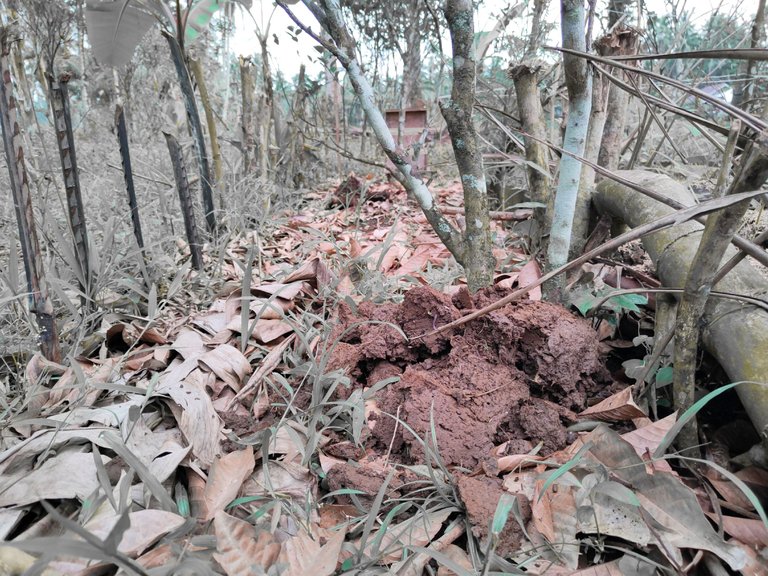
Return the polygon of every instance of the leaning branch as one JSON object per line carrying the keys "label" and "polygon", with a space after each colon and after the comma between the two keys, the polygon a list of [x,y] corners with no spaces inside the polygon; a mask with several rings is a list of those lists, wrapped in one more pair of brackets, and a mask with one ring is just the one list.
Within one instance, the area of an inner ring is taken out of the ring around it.
{"label": "leaning branch", "polygon": [[464,245],[462,234],[439,211],[427,186],[413,170],[413,166],[402,150],[397,147],[381,112],[376,105],[373,89],[363,73],[355,55],[355,43],[345,25],[338,0],[326,0],[322,3],[323,7],[317,7],[313,11],[317,17],[317,11],[322,12],[322,19],[318,19],[329,38],[322,38],[299,20],[282,0],[277,0],[278,4],[299,27],[337,58],[349,75],[350,80],[366,117],[378,141],[385,153],[397,170],[392,174],[416,200],[423,211],[428,221],[440,239],[459,262],[463,261]]}

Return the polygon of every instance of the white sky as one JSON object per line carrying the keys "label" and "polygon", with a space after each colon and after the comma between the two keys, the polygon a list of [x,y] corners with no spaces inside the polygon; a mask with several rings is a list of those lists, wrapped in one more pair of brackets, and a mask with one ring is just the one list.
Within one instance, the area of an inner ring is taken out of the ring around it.
{"label": "white sky", "polygon": [[[272,0],[254,0],[250,19],[239,10],[236,22],[236,32],[231,41],[231,50],[237,55],[249,55],[259,52],[259,44],[253,31],[257,25],[263,30],[269,21],[270,27],[269,49],[273,68],[280,70],[289,81],[298,73],[301,63],[305,63],[310,73],[316,73],[322,68],[316,59],[318,53],[314,48],[316,43],[303,32],[298,38],[298,42],[294,42],[287,33],[287,27],[294,24],[281,8],[274,8]],[[746,19],[753,19],[759,0],[645,0],[646,9],[661,15],[669,12],[668,1],[678,1],[678,12],[685,10],[692,11],[696,20],[705,21],[709,14],[721,6],[721,11],[727,13],[737,9]],[[491,30],[495,23],[494,14],[498,14],[501,8],[509,4],[503,0],[486,0],[476,22],[476,30]],[[291,6],[292,11],[305,23],[317,31],[318,25],[308,10],[302,3]],[[550,0],[547,20],[551,22],[559,19],[559,0]],[[559,32],[555,31],[549,42],[555,45],[559,44]],[[512,27],[521,26],[518,18],[509,25]],[[447,41],[443,49],[450,53],[450,45]],[[273,33],[280,40],[277,46],[274,42]],[[310,62],[310,58],[314,59],[315,63]],[[600,0],[600,4],[606,3]]]}

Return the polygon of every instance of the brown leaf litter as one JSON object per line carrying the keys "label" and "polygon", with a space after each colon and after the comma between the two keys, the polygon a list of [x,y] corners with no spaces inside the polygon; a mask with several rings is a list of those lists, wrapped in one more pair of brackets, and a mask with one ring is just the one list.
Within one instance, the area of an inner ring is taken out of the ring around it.
{"label": "brown leaf litter", "polygon": [[[519,253],[494,287],[473,296],[458,285],[441,292],[427,287],[410,288],[400,304],[362,301],[356,284],[364,274],[378,274],[393,286],[427,284],[420,271],[446,262],[446,251],[398,186],[359,180],[371,200],[348,209],[294,216],[267,243],[252,233],[232,241],[220,266],[222,285],[213,301],[203,300],[184,284],[151,325],[134,317],[110,315],[83,355],[64,367],[33,358],[29,365],[26,410],[0,435],[0,537],[34,555],[0,546],[0,565],[29,569],[42,552],[52,553],[47,574],[101,573],[134,562],[144,568],[207,569],[230,576],[257,573],[332,575],[340,569],[385,569],[397,574],[419,576],[429,562],[433,573],[450,574],[441,557],[474,571],[468,538],[534,574],[611,574],[648,572],[645,556],[668,569],[695,573],[703,551],[743,574],[767,574],[763,555],[768,535],[758,513],[729,477],[712,478],[714,492],[688,488],[665,460],[651,458],[676,418],[650,422],[627,390],[617,392],[599,357],[598,336],[588,323],[560,307],[532,299],[516,302],[452,330],[430,336],[426,334],[498,299],[541,275],[534,261]],[[513,496],[516,504],[496,542],[488,532],[503,494]],[[620,436],[602,424],[589,433],[567,431],[578,418],[623,423],[634,430]],[[765,471],[746,467],[737,477],[763,497],[768,481]],[[306,370],[326,363],[321,380],[334,373],[335,391],[305,385]],[[346,300],[331,318],[330,334],[319,323],[333,288]],[[461,190],[459,184],[437,192],[440,203],[461,207]],[[70,543],[58,554],[37,537],[42,534]],[[247,253],[263,263],[250,279],[243,277]],[[510,256],[504,229],[494,224],[500,255]],[[341,264],[337,281],[323,263],[330,257]],[[85,541],[82,527],[99,539]]]}

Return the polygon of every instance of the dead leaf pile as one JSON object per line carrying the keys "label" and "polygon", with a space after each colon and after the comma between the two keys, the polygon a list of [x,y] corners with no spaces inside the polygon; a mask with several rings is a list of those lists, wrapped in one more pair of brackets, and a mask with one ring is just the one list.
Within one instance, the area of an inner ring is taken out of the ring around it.
{"label": "dead leaf pile", "polygon": [[[768,532],[753,506],[728,477],[712,481],[708,491],[680,479],[666,461],[649,458],[675,419],[651,423],[625,392],[584,413],[589,420],[635,420],[638,429],[620,436],[603,424],[579,437],[565,450],[546,456],[510,453],[498,445],[473,474],[429,468],[435,460],[406,468],[365,454],[349,441],[332,452],[349,454],[345,460],[324,455],[329,439],[319,426],[321,414],[295,419],[297,394],[319,361],[323,301],[331,293],[360,299],[362,277],[373,272],[409,284],[426,284],[424,269],[443,265],[450,256],[398,186],[360,181],[369,200],[333,210],[313,209],[292,217],[267,240],[252,233],[232,241],[220,266],[221,290],[209,303],[182,290],[153,318],[106,316],[96,345],[64,367],[34,356],[27,367],[26,412],[15,416],[0,438],[0,537],[12,545],[0,547],[0,573],[17,573],[41,565],[47,574],[142,573],[158,568],[204,574],[330,575],[345,570],[386,565],[395,574],[420,576],[429,562],[443,575],[480,568],[468,552],[465,513],[474,537],[533,574],[653,574],[657,565],[688,573],[708,553],[730,569],[747,574],[768,574],[762,552],[768,544]],[[497,255],[509,265],[497,279],[499,286],[523,285],[541,275],[536,262],[509,248],[504,228],[494,224]],[[516,500],[505,529],[522,536],[513,542],[489,531],[494,510],[474,509],[470,492],[479,487],[493,495],[511,494]],[[326,473],[338,462],[354,462],[362,482],[327,497]],[[334,427],[343,422],[358,434],[371,424],[375,404],[360,396],[360,410],[345,414],[341,402],[334,410]],[[439,192],[438,202],[454,209],[461,224],[460,185],[452,185]],[[741,480],[756,489],[768,487],[764,470],[741,470]],[[330,260],[344,264],[333,272],[325,264]],[[327,194],[318,194],[316,204],[327,206]]]}

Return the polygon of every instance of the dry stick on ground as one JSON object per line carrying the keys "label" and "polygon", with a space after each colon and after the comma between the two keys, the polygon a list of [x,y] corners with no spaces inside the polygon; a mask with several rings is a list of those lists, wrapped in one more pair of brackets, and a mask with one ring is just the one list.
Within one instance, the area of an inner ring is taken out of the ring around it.
{"label": "dry stick on ground", "polygon": [[[742,251],[733,256],[728,262],[722,266],[715,276],[712,284],[716,284],[748,255]],[[752,240],[753,244],[762,245],[768,240],[768,229],[766,229]]]}
{"label": "dry stick on ground", "polygon": [[690,51],[655,54],[631,55],[614,56],[610,58],[615,61],[638,60],[688,59],[720,59],[741,60],[768,61],[768,52],[764,49],[754,49],[739,48],[735,49],[721,49]]}
{"label": "dry stick on ground", "polygon": [[759,190],[730,195],[726,197],[713,199],[694,206],[682,209],[677,212],[636,228],[611,240],[556,269],[549,272],[530,284],[511,293],[505,297],[489,305],[474,311],[463,317],[442,326],[433,331],[413,338],[415,340],[438,334],[461,325],[499,309],[519,299],[530,291],[562,273],[580,266],[595,257],[613,250],[626,243],[656,231],[667,228],[756,197],[764,193]]}
{"label": "dry stick on ground", "polygon": [[[591,53],[580,52],[565,48],[547,47],[552,50],[577,55],[583,58],[604,64],[627,71],[636,73],[651,79],[670,85],[688,93],[693,96],[707,102],[722,111],[742,121],[744,125],[756,131],[760,132],[768,127],[768,123],[762,119],[756,117],[749,113],[697,88],[693,88],[683,82],[658,73],[623,64],[616,59],[604,58]],[[638,58],[632,55],[631,59]]]}
{"label": "dry stick on ground", "polygon": [[[456,522],[437,539],[432,541],[425,550],[433,552],[442,552],[450,545],[465,533],[465,525],[461,522]],[[415,576],[423,574],[426,564],[432,560],[432,556],[425,552],[417,552],[409,558],[409,564],[404,572],[397,572],[409,576]]]}
{"label": "dry stick on ground", "polygon": [[[644,100],[653,105],[664,110],[673,112],[676,118],[680,117],[692,125],[698,125],[699,128],[704,127],[723,135],[727,136],[729,132],[727,128],[723,127],[716,123],[699,116],[692,112],[681,107],[662,91],[658,87],[656,83],[652,82],[652,84],[657,90],[663,98],[657,98],[646,93],[644,95]],[[617,76],[610,73],[603,67],[600,71],[615,85],[622,88],[621,92],[631,95],[638,96],[638,92],[636,86],[623,81]],[[707,130],[701,130],[701,134],[716,148],[721,152],[725,151],[723,147]],[[631,143],[634,138],[634,133],[628,141],[627,147]],[[687,96],[683,96],[677,102],[682,102]],[[615,165],[612,169],[616,169]]]}
{"label": "dry stick on ground", "polygon": [[[500,221],[521,221],[528,220],[533,215],[534,211],[533,209],[521,209],[513,211],[490,211],[489,214],[490,219]],[[438,207],[443,213],[451,215],[464,215],[466,210],[462,207],[440,206]]]}
{"label": "dry stick on ground", "polygon": [[[166,180],[154,178],[137,173],[133,171],[133,177],[137,179],[143,180],[151,183],[160,184],[165,186],[169,188],[173,188],[174,184]],[[112,168],[119,171],[123,171],[123,167],[110,163],[106,163],[106,167]]]}
{"label": "dry stick on ground", "polygon": [[[673,395],[675,408],[682,413],[693,404],[695,392],[695,372],[698,349],[699,327],[713,282],[724,255],[749,206],[749,200],[729,206],[708,218],[696,255],[690,266],[677,314],[674,360]],[[763,133],[754,141],[742,162],[741,169],[731,185],[728,195],[746,190],[760,189],[768,176],[768,134]],[[694,450],[694,456],[698,455],[698,432],[695,418],[691,419],[678,436],[678,442],[682,448]],[[727,148],[732,151],[740,131],[740,122],[734,122]],[[723,159],[722,171],[727,171],[732,159],[727,157]],[[714,192],[719,195],[723,194],[721,189]],[[726,179],[721,177],[719,183]]]}

